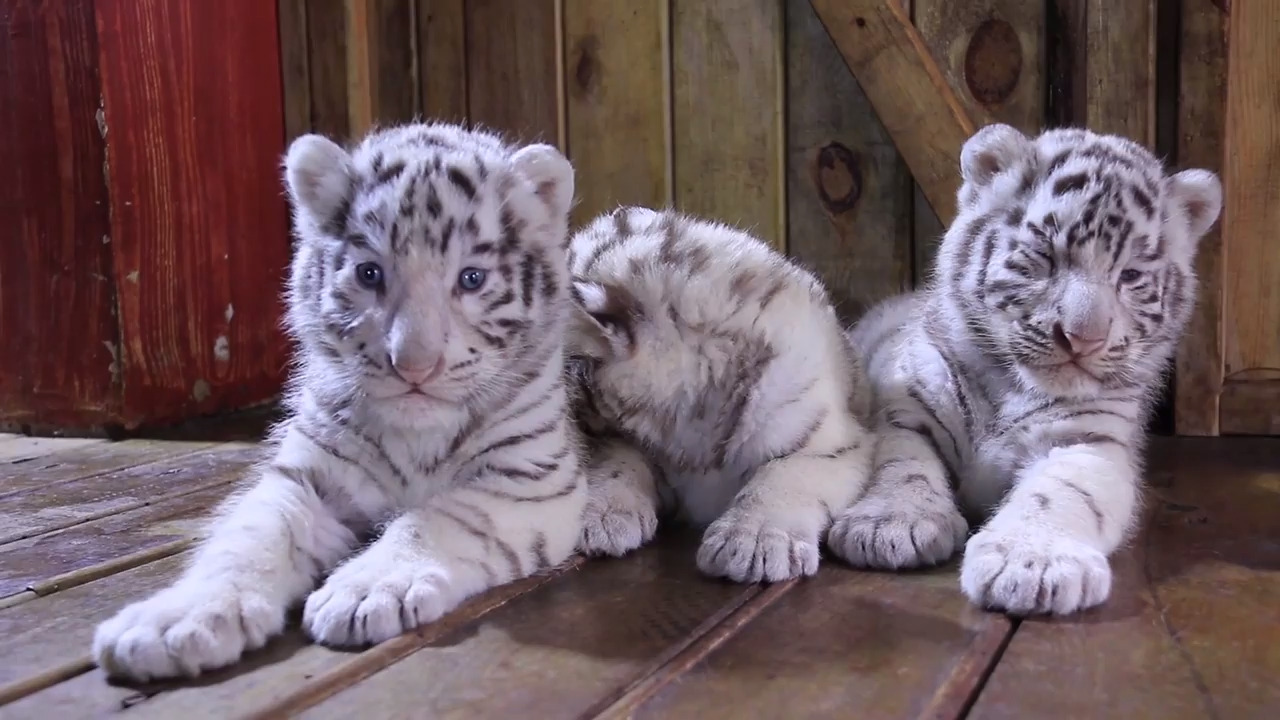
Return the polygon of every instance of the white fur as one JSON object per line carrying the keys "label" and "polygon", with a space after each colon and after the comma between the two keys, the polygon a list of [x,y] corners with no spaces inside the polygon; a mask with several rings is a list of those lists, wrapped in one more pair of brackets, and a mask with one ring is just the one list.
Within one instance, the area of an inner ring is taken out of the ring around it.
{"label": "white fur", "polygon": [[[844,342],[834,311],[817,279],[746,233],[713,222],[640,208],[621,208],[577,233],[572,242],[573,269],[583,312],[572,349],[596,362],[586,392],[605,421],[652,456],[665,483],[653,484],[651,469],[620,473],[625,490],[593,485],[587,523],[607,524],[611,513],[648,518],[661,498],[652,488],[666,489],[666,502],[687,522],[707,528],[696,560],[703,572],[740,581],[779,580],[813,574],[817,570],[821,538],[829,524],[831,509],[846,506],[861,490],[868,475],[873,442],[856,415],[866,397],[857,388],[858,368]],[[587,536],[585,549],[615,554],[632,548],[648,534],[629,530],[624,544],[615,539],[622,533],[606,533],[608,543]],[[625,318],[613,323],[620,302]]]}
{"label": "white fur", "polygon": [[[437,619],[477,592],[560,563],[574,551],[587,494],[578,465],[578,435],[567,412],[563,349],[568,316],[567,215],[573,184],[572,167],[556,150],[541,145],[517,150],[484,133],[438,124],[402,126],[372,133],[350,153],[324,138],[306,136],[293,142],[284,165],[298,238],[290,281],[287,324],[299,347],[286,401],[291,415],[272,435],[272,458],[256,470],[247,489],[225,504],[185,571],[173,586],[124,609],[98,627],[92,650],[97,663],[111,674],[141,680],[196,674],[232,663],[283,630],[286,611],[305,599],[303,626],[314,639],[337,646],[376,643]],[[386,281],[378,290],[360,284],[361,266],[377,262]],[[480,289],[465,292],[458,283],[467,267],[489,270]],[[417,387],[405,368],[438,364],[445,369]],[[513,279],[505,286],[499,270],[506,263]]]}
{"label": "white fur", "polygon": [[963,591],[977,604],[1014,613],[1071,613],[1105,601],[1112,585],[1107,558],[1131,535],[1138,515],[1143,426],[1195,299],[1194,253],[1200,236],[1217,220],[1222,190],[1213,173],[1191,170],[1167,177],[1152,154],[1126,139],[1075,130],[1050,131],[1032,140],[1008,126],[991,126],[977,133],[963,148],[958,216],[943,240],[933,281],[924,291],[889,300],[869,313],[849,334],[875,385],[880,437],[875,474],[867,494],[837,520],[828,540],[836,553],[858,567],[903,568],[944,562],[965,543],[969,518],[988,521],[967,542],[960,575]]}

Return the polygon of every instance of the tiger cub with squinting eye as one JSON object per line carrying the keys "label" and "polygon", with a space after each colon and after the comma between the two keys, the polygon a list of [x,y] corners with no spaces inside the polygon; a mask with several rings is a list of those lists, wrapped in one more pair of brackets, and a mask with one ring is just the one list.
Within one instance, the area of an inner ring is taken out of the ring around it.
{"label": "tiger cub with squinting eye", "polygon": [[858,496],[869,476],[874,441],[859,419],[870,399],[831,303],[818,279],[746,232],[674,212],[625,207],[599,218],[573,236],[570,259],[579,314],[569,342],[580,382],[583,424],[597,432],[581,548],[589,553],[622,555],[653,537],[660,506],[705,531],[695,560],[704,573],[743,582],[776,581],[815,574],[819,564],[819,547],[833,515]]}
{"label": "tiger cub with squinting eye", "polygon": [[[1052,130],[1031,139],[1007,125],[989,125],[963,146],[958,215],[942,241],[932,282],[919,293],[889,300],[860,320],[851,334],[875,387],[880,442],[868,494],[837,519],[829,537],[831,549],[856,566],[892,569],[941,563],[964,545],[960,586],[975,604],[1016,614],[1071,613],[1106,601],[1112,582],[1108,558],[1131,533],[1137,517],[1145,423],[1196,299],[1194,260],[1199,240],[1219,217],[1223,194],[1217,176],[1201,169],[1166,174],[1160,161],[1141,145],[1123,138],[1074,129]],[[971,538],[961,509],[986,523]]]}
{"label": "tiger cub with squinting eye", "polygon": [[227,665],[283,630],[287,609],[305,600],[302,624],[313,639],[332,646],[373,644],[437,619],[482,590],[549,568],[569,558],[578,539],[587,490],[578,463],[579,436],[567,408],[564,345],[570,313],[566,228],[574,181],[570,163],[550,145],[512,147],[490,134],[445,124],[415,124],[372,132],[350,151],[318,135],[301,136],[288,148],[284,175],[293,207],[296,243],[288,290],[287,326],[297,344],[296,361],[285,400],[289,415],[270,440],[271,457],[252,472],[249,486],[224,506],[176,584],[126,607],[96,630],[94,658],[110,674],[139,680],[188,675]]}

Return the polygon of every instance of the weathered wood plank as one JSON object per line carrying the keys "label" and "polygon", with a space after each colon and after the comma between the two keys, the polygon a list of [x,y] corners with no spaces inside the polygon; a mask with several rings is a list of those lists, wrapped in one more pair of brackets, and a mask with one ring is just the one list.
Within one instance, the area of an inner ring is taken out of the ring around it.
{"label": "weathered wood plank", "polygon": [[1280,435],[1280,380],[1228,380],[1222,387],[1220,402],[1221,418],[1220,430],[1223,435]]}
{"label": "weathered wood plank", "polygon": [[[81,448],[104,443],[105,439],[95,438],[66,438],[32,437],[17,435],[11,435],[0,441],[0,463],[7,464],[26,462],[76,448]],[[5,491],[4,487],[0,485],[0,491]]]}
{"label": "weathered wood plank", "polygon": [[417,44],[417,75],[419,83],[419,106],[425,118],[464,123],[468,116],[467,86],[468,76],[466,49],[465,0],[416,0]]}
{"label": "weathered wood plank", "polygon": [[342,140],[350,137],[351,131],[348,104],[348,92],[347,21],[345,3],[329,0],[325,2],[307,2],[306,20],[308,40],[308,66],[310,82],[311,116],[311,130]]}
{"label": "weathered wood plank", "polygon": [[0,259],[0,331],[5,347],[0,353],[0,428],[45,430],[71,427],[97,431],[117,421],[120,408],[118,337],[112,258],[109,194],[104,176],[106,154],[93,3],[85,0],[50,3],[33,0],[12,0],[0,9],[0,207],[4,215]]}
{"label": "weathered wood plank", "polygon": [[671,149],[668,128],[670,94],[668,84],[668,0],[643,0],[627,3],[603,3],[592,0],[564,0],[567,83],[567,147],[576,171],[577,202],[571,221],[576,226],[622,203],[657,207],[671,204],[670,172]]}
{"label": "weathered wood plank", "polygon": [[1152,0],[1142,0],[1118,3],[1107,0],[1087,0],[1087,62],[1086,115],[1079,120],[1096,132],[1121,134],[1155,149],[1156,118],[1155,31],[1156,20],[1155,5]]}
{"label": "weathered wood plank", "polygon": [[278,0],[278,8],[285,137],[287,142],[311,130],[311,82],[309,65],[307,12],[308,4],[307,0]]}
{"label": "weathered wood plank", "polygon": [[[983,0],[960,3],[947,0],[911,0],[913,21],[947,81],[977,127],[995,121],[1010,124],[1029,134],[1039,133],[1045,121],[1046,76],[1045,57],[1045,4],[1021,2],[1017,0]],[[915,278],[918,285],[929,278],[938,243],[945,229],[933,214],[917,184],[915,215]]]}
{"label": "weathered wood plank", "polygon": [[525,142],[539,141],[562,146],[560,123],[563,105],[563,84],[560,72],[560,28],[556,0],[467,0],[466,5],[467,95],[471,122],[501,131],[510,137]]}
{"label": "weathered wood plank", "polygon": [[145,464],[178,457],[211,448],[216,443],[204,442],[163,442],[143,440],[95,443],[72,448],[44,457],[20,458],[0,463],[0,498],[29,491],[46,489],[55,484],[69,482]]}
{"label": "weathered wood plank", "polygon": [[370,34],[372,44],[370,68],[373,119],[376,124],[387,125],[408,122],[419,112],[416,52],[416,9],[412,0],[376,0],[369,18]]}
{"label": "weathered wood plank", "polygon": [[783,8],[777,0],[719,0],[712,2],[677,0],[672,4],[672,130],[674,153],[674,203],[678,209],[723,221],[749,231],[781,250],[786,250],[785,169],[786,133],[783,116],[783,84],[785,80]]}
{"label": "weathered wood plank", "polygon": [[1280,130],[1280,58],[1274,50],[1280,34],[1280,3],[1239,2],[1232,4],[1229,23],[1225,125],[1225,206],[1222,232],[1230,251],[1224,255],[1225,297],[1224,302],[1225,374],[1227,378],[1280,380],[1280,254],[1275,247],[1280,228]]}
{"label": "weathered wood plank", "polygon": [[975,132],[974,124],[945,79],[906,12],[897,2],[881,2],[877,0],[811,0],[811,3],[877,113],[942,225],[949,224],[955,215],[956,194],[959,186],[959,155],[965,141]]}
{"label": "weathered wood plank", "polygon": [[507,605],[473,625],[453,632],[387,669],[301,715],[310,718],[342,718],[354,712],[379,716],[398,716],[409,713],[435,717],[464,715],[469,718],[550,717],[584,717],[657,667],[723,614],[757,592],[759,588],[712,582],[700,576],[693,564],[696,543],[685,536],[665,538],[650,548],[622,561],[597,561]]}
{"label": "weathered wood plank", "polygon": [[822,276],[843,319],[852,321],[868,304],[910,288],[912,275],[911,176],[888,134],[807,0],[786,0],[787,145],[787,231],[789,253]]}
{"label": "weathered wood plank", "polygon": [[848,717],[852,708],[860,716],[880,718],[922,717],[935,710],[944,718],[956,695],[975,688],[1012,626],[1004,617],[981,612],[970,605],[958,591],[955,568],[912,574],[864,573],[830,565],[812,579],[798,584],[682,674],[671,677],[669,683],[634,698],[634,708],[623,703],[610,709],[609,717],[690,717],[723,718],[740,716],[743,707],[760,717],[789,717],[802,699],[805,717]]}
{"label": "weathered wood plank", "polygon": [[96,625],[113,615],[126,604],[140,599],[168,585],[181,571],[185,557],[178,554],[0,612],[0,705],[52,685],[55,678],[69,678],[92,669],[93,665],[89,652]]}
{"label": "weathered wood plank", "polygon": [[1024,620],[973,709],[971,718],[1062,718],[1107,717],[1198,718],[1270,718],[1280,706],[1280,653],[1276,652],[1280,622],[1280,575],[1274,572],[1280,557],[1275,538],[1280,537],[1280,449],[1275,440],[1257,441],[1183,438],[1154,445],[1149,519],[1144,535],[1114,559],[1112,599],[1098,610],[1056,621]]}
{"label": "weathered wood plank", "polygon": [[100,41],[100,68],[111,149],[108,167],[114,264],[122,340],[123,423],[127,428],[234,410],[270,401],[279,392],[287,364],[287,343],[279,323],[281,305],[277,293],[289,256],[287,207],[280,189],[278,162],[285,149],[276,3],[195,3],[184,0],[152,0],[148,2],[101,2],[94,4]]}
{"label": "weathered wood plank", "polygon": [[229,444],[214,447],[209,450],[62,483],[0,497],[0,545],[31,537],[166,500],[237,479],[251,463],[259,459],[262,452],[255,444]]}
{"label": "weathered wood plank", "polygon": [[[1177,163],[1180,168],[1202,168],[1221,173],[1223,161],[1224,117],[1226,98],[1226,18],[1213,0],[1184,0],[1181,4],[1179,74]],[[1222,391],[1223,369],[1222,309],[1224,288],[1221,221],[1200,242],[1196,263],[1200,285],[1198,301],[1176,358],[1174,410],[1176,433],[1180,435],[1213,436],[1219,434],[1219,397]]]}
{"label": "weathered wood plank", "polygon": [[16,541],[0,547],[0,599],[31,589],[40,595],[80,584],[103,574],[100,565],[118,570],[131,565],[121,559],[140,558],[155,559],[154,555],[172,554],[184,549],[201,530],[211,509],[231,492],[235,484],[222,484],[204,490],[145,507],[96,520],[37,537]]}

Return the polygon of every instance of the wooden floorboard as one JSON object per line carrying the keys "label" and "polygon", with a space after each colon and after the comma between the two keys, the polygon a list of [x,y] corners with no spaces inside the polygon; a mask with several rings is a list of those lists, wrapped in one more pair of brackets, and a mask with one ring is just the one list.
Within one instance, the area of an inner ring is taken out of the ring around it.
{"label": "wooden floorboard", "polygon": [[[1146,531],[1116,559],[1113,599],[1099,610],[1060,620],[1011,621],[970,607],[959,592],[954,566],[924,573],[857,573],[829,560],[816,578],[770,586],[740,586],[703,578],[693,564],[697,535],[668,529],[656,545],[622,560],[579,560],[557,574],[525,580],[484,594],[441,621],[357,654],[311,645],[296,628],[229,669],[193,681],[138,687],[110,684],[89,660],[93,627],[126,603],[152,593],[178,573],[193,535],[255,455],[251,446],[137,441],[54,447],[28,463],[0,464],[25,489],[0,495],[0,533],[32,535],[0,544],[0,718],[134,716],[144,718],[308,717],[337,719],[398,717],[695,718],[700,717],[1255,718],[1280,716],[1280,603],[1280,440],[1181,440],[1154,445]],[[13,471],[26,464],[48,484],[35,490]]]}
{"label": "wooden floorboard", "polygon": [[971,718],[1160,718],[1164,720],[1203,718],[1280,718],[1280,526],[1280,441],[1186,439],[1157,445],[1153,454],[1147,530],[1114,561],[1113,596],[1108,604],[1082,615],[1055,621],[1024,620],[973,709]]}
{"label": "wooden floorboard", "polygon": [[58,452],[108,442],[104,439],[90,438],[59,438],[33,437],[11,434],[0,434],[0,463],[20,463]]}

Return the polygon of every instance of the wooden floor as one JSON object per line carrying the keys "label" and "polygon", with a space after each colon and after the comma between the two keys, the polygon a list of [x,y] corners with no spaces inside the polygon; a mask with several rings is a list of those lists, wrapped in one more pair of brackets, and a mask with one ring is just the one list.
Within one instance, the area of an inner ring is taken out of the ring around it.
{"label": "wooden floor", "polygon": [[562,571],[489,592],[438,623],[356,655],[310,645],[296,631],[251,655],[238,667],[190,683],[142,687],[112,686],[92,664],[87,653],[94,626],[127,602],[159,589],[177,573],[202,512],[229,492],[238,473],[255,457],[252,443],[50,440],[0,436],[0,718],[78,718],[117,714],[155,718],[304,717],[315,718],[812,718],[1280,718],[1280,440],[1169,440],[1154,445],[1147,529],[1115,562],[1117,575],[1110,604],[1067,621],[1014,621],[970,608],[960,594],[954,568],[898,575],[854,572],[829,561],[815,579],[766,587],[733,585],[700,578],[692,565],[696,538],[675,531],[628,559],[577,562]]}

